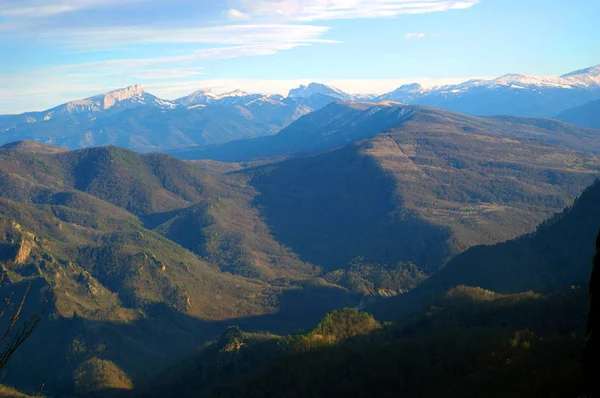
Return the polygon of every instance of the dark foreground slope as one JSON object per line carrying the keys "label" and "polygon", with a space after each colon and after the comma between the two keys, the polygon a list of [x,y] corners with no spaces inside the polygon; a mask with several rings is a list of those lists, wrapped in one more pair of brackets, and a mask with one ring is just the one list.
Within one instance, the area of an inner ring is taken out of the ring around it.
{"label": "dark foreground slope", "polygon": [[141,385],[131,396],[157,397],[172,394],[182,397],[325,397],[346,395],[356,397],[436,396],[441,397],[579,397],[584,391],[578,364],[583,341],[581,332],[585,326],[585,292],[581,289],[558,295],[547,296],[531,293],[503,295],[482,289],[462,286],[447,292],[410,319],[396,325],[390,324],[383,326],[368,314],[352,310],[343,310],[327,315],[314,330],[298,335],[283,337],[270,334],[251,334],[232,328],[218,340],[198,350],[194,355]]}
{"label": "dark foreground slope", "polygon": [[[397,319],[398,325],[339,342],[340,330],[360,330],[365,319],[350,312],[334,321],[335,313],[322,321],[334,337],[328,336],[323,327],[300,339],[288,351],[262,368],[247,371],[238,367],[233,381],[215,385],[209,391],[214,396],[307,396],[322,397],[335,395],[370,396],[510,397],[581,397],[587,393],[580,366],[587,320],[589,278],[595,241],[600,223],[600,185],[596,183],[586,190],[572,206],[540,226],[536,232],[506,243],[471,249],[459,256],[413,291],[367,309],[380,316]],[[494,288],[502,293],[463,284]],[[186,396],[197,397],[196,390]]]}

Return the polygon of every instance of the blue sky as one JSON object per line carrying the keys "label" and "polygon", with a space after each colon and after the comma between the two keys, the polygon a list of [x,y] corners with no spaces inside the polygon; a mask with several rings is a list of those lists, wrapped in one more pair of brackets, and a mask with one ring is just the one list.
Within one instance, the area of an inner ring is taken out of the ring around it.
{"label": "blue sky", "polygon": [[514,72],[543,75],[558,75],[600,63],[600,31],[597,27],[600,3],[596,0],[201,0],[0,0],[0,114],[48,108],[69,100],[85,97],[127,85],[142,83],[148,91],[164,98],[172,99],[202,88],[211,88],[218,92],[239,88],[251,91],[284,93],[292,87],[311,81],[322,81],[353,93],[382,93],[408,82],[418,81],[427,84],[453,83],[475,77],[493,77]]}

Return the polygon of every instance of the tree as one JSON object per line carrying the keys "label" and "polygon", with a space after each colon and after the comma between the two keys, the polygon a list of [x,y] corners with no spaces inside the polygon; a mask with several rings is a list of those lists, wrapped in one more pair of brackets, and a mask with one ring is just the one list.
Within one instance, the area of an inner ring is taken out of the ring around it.
{"label": "tree", "polygon": [[582,367],[588,386],[589,393],[592,398],[600,397],[600,387],[597,378],[597,362],[600,351],[599,340],[600,336],[600,233],[596,240],[596,248],[593,260],[593,268],[589,286],[589,297],[590,295],[588,326],[587,330],[585,347],[583,355]]}
{"label": "tree", "polygon": [[317,326],[313,333],[325,336],[329,336],[337,340],[341,340],[360,335],[366,334],[375,329],[377,329],[382,326],[377,322],[373,316],[368,313],[349,308],[344,308],[332,312],[326,315],[323,319]]}
{"label": "tree", "polygon": [[[4,368],[18,348],[30,337],[33,331],[42,318],[43,314],[43,310],[42,306],[38,307],[38,311],[33,312],[26,320],[22,321],[22,311],[31,288],[31,283],[28,284],[20,300],[14,301],[14,292],[10,293],[4,300],[4,304],[0,311],[0,371]],[[0,277],[0,289],[7,275],[5,270]]]}

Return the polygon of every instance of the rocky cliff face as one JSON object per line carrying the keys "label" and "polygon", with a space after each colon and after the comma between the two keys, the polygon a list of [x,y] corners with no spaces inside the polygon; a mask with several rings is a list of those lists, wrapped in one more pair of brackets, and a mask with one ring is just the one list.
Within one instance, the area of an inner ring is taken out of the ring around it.
{"label": "rocky cliff face", "polygon": [[103,109],[106,110],[112,107],[115,103],[132,98],[138,96],[140,97],[143,96],[144,92],[142,85],[138,84],[123,89],[110,92],[104,95],[103,100]]}
{"label": "rocky cliff face", "polygon": [[38,244],[38,238],[33,234],[24,230],[19,224],[11,220],[6,220],[0,219],[0,261],[5,263],[9,266],[23,264],[27,261],[32,251]]}

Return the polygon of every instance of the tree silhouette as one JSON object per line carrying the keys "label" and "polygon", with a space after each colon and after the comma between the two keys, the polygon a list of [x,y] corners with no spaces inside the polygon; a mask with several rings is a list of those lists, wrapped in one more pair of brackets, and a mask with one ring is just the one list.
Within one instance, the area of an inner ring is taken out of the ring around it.
{"label": "tree silhouette", "polygon": [[[37,325],[41,321],[43,314],[42,304],[38,307],[38,311],[33,312],[30,316],[23,321],[22,316],[22,311],[31,288],[31,283],[29,283],[26,288],[20,300],[14,301],[14,292],[4,299],[4,304],[0,311],[0,371],[4,368],[18,348],[28,339]],[[0,286],[1,288],[7,275],[5,271],[0,276]]]}
{"label": "tree silhouette", "polygon": [[589,297],[590,295],[588,325],[582,366],[585,377],[588,384],[587,388],[591,398],[599,397],[600,391],[596,367],[598,366],[597,362],[600,351],[599,345],[600,313],[600,233],[596,240],[596,248],[593,263],[593,268],[589,286]]}

